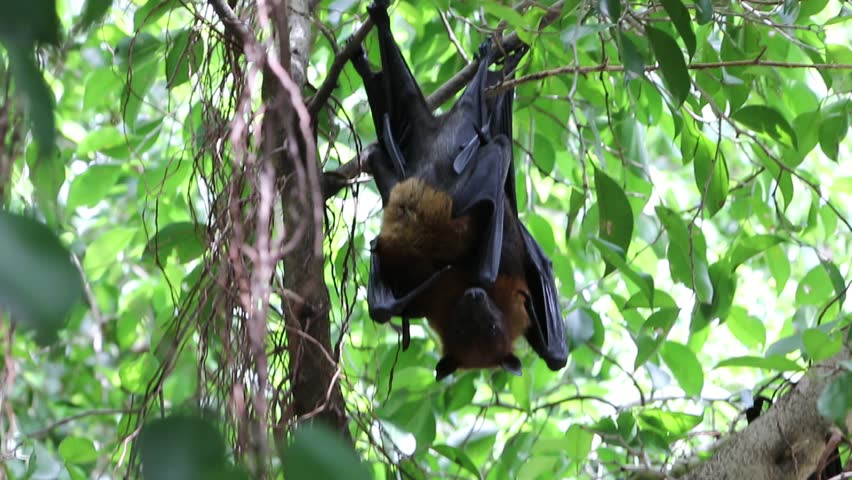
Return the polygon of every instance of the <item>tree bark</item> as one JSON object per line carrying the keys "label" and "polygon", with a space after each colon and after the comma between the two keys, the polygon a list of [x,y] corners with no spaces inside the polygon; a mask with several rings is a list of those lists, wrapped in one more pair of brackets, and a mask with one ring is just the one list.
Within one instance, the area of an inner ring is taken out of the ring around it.
{"label": "tree bark", "polygon": [[284,214],[283,225],[289,246],[284,253],[284,288],[288,293],[283,304],[286,318],[292,404],[292,417],[298,420],[315,418],[348,438],[348,420],[338,382],[338,367],[331,348],[329,315],[330,301],[324,278],[324,259],[322,249],[323,227],[323,203],[319,180],[315,138],[310,128],[310,120],[301,92],[306,81],[305,73],[311,45],[310,12],[314,5],[308,0],[274,3],[270,15],[278,36],[278,63],[290,75],[288,80],[271,65],[264,69],[262,93],[266,110],[263,128],[264,154],[276,165]]}
{"label": "tree bark", "polygon": [[692,480],[805,480],[816,468],[833,428],[830,422],[821,416],[817,410],[817,401],[827,384],[845,371],[837,363],[849,358],[849,350],[844,350],[833,358],[815,365],[810,370],[791,390],[746,428],[723,441],[712,457],[683,477]]}

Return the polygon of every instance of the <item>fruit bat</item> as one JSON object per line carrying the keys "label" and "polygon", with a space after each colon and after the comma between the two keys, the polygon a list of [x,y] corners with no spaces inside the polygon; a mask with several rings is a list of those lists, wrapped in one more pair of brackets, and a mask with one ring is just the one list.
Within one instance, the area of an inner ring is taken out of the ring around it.
{"label": "fruit bat", "polygon": [[518,218],[512,147],[512,90],[488,98],[484,92],[513,71],[526,50],[520,49],[505,56],[502,71],[488,70],[501,54],[485,42],[480,48],[480,63],[475,77],[448,113],[434,116],[392,36],[387,9],[389,0],[377,0],[367,9],[378,33],[382,70],[373,72],[362,48],[351,60],[363,81],[380,145],[367,160],[383,202],[382,231],[372,243],[368,298],[369,313],[374,320],[383,323],[395,315],[403,318],[404,348],[408,343],[408,318],[425,317],[441,339],[444,354],[435,369],[439,380],[459,368],[501,367],[520,375],[522,365],[513,352],[513,341],[522,334],[553,371],[566,365],[568,350],[550,260]]}

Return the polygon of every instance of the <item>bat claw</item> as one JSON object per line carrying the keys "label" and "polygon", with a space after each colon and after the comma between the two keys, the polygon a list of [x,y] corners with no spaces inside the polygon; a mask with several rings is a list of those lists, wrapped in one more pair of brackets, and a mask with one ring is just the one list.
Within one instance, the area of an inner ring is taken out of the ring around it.
{"label": "bat claw", "polygon": [[368,11],[371,11],[381,9],[387,10],[390,4],[390,0],[373,0],[373,1],[368,7]]}
{"label": "bat claw", "polygon": [[481,58],[485,58],[490,50],[491,43],[490,39],[489,39],[480,43],[478,47],[478,53],[480,57]]}

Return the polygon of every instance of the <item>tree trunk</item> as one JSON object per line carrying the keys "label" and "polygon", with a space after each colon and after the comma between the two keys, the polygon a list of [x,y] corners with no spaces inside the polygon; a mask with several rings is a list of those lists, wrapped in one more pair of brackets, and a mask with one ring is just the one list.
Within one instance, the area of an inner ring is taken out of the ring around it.
{"label": "tree trunk", "polygon": [[278,63],[290,75],[287,79],[271,65],[264,69],[262,95],[266,109],[263,128],[264,154],[276,165],[284,213],[283,224],[289,246],[284,254],[284,287],[285,291],[284,310],[286,318],[292,402],[292,417],[298,419],[315,418],[349,438],[344,401],[338,383],[338,366],[331,349],[329,315],[330,301],[324,278],[324,259],[322,249],[324,205],[320,188],[315,139],[310,127],[310,119],[300,93],[304,87],[306,66],[311,42],[309,12],[315,6],[309,0],[276,3],[270,15],[278,36]]}
{"label": "tree trunk", "polygon": [[837,363],[849,358],[849,350],[844,350],[833,358],[815,365],[810,370],[791,390],[745,429],[724,440],[711,458],[683,477],[692,480],[806,480],[818,465],[833,427],[830,422],[817,412],[817,401],[827,384],[845,371]]}

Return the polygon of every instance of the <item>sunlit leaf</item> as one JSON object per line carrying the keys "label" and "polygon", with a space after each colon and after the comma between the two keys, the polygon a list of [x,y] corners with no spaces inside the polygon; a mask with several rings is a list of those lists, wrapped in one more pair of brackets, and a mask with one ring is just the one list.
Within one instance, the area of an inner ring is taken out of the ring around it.
{"label": "sunlit leaf", "polygon": [[766,357],[744,356],[727,358],[718,363],[714,368],[731,367],[743,367],[758,368],[779,371],[800,371],[802,368],[795,362],[778,355],[770,355]]}
{"label": "sunlit leaf", "polygon": [[592,442],[594,438],[593,434],[587,431],[579,425],[575,424],[570,426],[565,434],[565,444],[566,448],[565,453],[567,457],[578,461],[587,458],[592,448]]}
{"label": "sunlit leaf", "polygon": [[703,369],[694,352],[687,347],[679,343],[668,341],[662,345],[660,353],[663,359],[684,391],[687,395],[696,396],[700,395],[704,381]]}
{"label": "sunlit leaf", "polygon": [[93,442],[89,439],[74,437],[66,437],[60,444],[58,450],[65,462],[73,464],[86,464],[95,461],[98,457],[98,453]]}
{"label": "sunlit leaf", "polygon": [[830,358],[839,352],[842,347],[842,338],[839,336],[832,337],[816,328],[811,328],[806,330],[802,334],[802,341],[806,351],[813,361],[818,362]]}
{"label": "sunlit leaf", "polygon": [[96,205],[99,201],[103,200],[108,192],[115,184],[121,172],[121,168],[116,165],[92,165],[86,171],[74,178],[70,188],[66,208],[71,212],[80,206],[85,206],[90,207]]}
{"label": "sunlit leaf", "polygon": [[638,418],[639,425],[644,429],[651,429],[663,434],[667,437],[674,439],[679,438],[685,435],[702,422],[702,416],[669,411],[665,411],[660,409],[651,408],[639,413]]}
{"label": "sunlit leaf", "polygon": [[749,259],[784,241],[780,236],[766,234],[768,235],[758,235],[738,238],[729,254],[729,262],[732,269],[734,269]]}
{"label": "sunlit leaf", "polygon": [[796,302],[800,305],[820,305],[831,298],[833,287],[831,279],[823,265],[821,264],[812,268],[799,282],[796,294]]}
{"label": "sunlit leaf", "polygon": [[751,348],[757,348],[765,343],[766,335],[766,328],[761,320],[753,316],[749,315],[747,311],[741,307],[733,307],[725,323],[730,332],[745,346]]}

